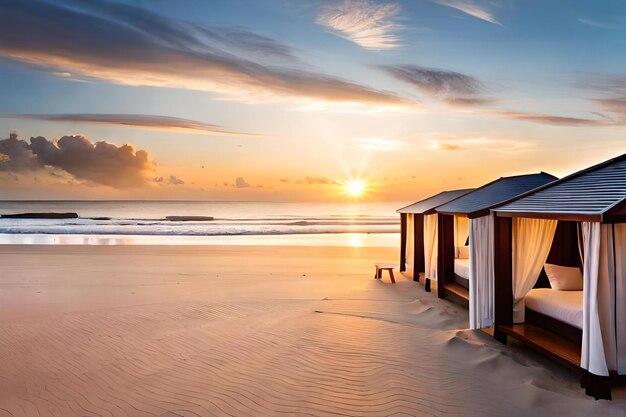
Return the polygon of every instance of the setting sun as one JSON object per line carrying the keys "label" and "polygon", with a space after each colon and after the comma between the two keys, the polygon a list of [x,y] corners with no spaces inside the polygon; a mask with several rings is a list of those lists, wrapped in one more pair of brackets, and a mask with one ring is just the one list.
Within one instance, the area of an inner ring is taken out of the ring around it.
{"label": "setting sun", "polygon": [[347,183],[346,182],[345,188],[346,186],[346,192],[349,196],[356,197],[362,196],[365,190],[365,184],[361,181],[351,181]]}

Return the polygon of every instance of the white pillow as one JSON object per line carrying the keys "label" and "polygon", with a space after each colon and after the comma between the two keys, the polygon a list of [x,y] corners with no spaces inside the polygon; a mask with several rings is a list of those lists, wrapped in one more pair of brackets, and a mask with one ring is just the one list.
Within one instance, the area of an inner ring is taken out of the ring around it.
{"label": "white pillow", "polygon": [[578,267],[569,267],[550,264],[546,262],[544,269],[549,280],[552,289],[562,291],[579,291],[583,290],[583,275]]}
{"label": "white pillow", "polygon": [[469,259],[469,246],[462,246],[457,248],[458,255],[458,259]]}

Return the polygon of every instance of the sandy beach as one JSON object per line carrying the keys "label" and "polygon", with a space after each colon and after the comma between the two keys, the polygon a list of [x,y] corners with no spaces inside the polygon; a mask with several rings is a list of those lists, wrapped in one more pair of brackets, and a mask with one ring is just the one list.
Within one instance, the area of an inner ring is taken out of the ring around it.
{"label": "sandy beach", "polygon": [[400,416],[554,416],[626,415],[625,396],[614,392],[614,401],[595,401],[582,393],[576,374],[519,345],[503,346],[481,331],[467,331],[467,309],[424,292],[423,287],[400,275],[393,286],[385,274],[382,282],[373,279],[373,262],[397,262],[397,248],[198,246],[1,246],[0,252],[0,416],[251,416],[302,415]]}

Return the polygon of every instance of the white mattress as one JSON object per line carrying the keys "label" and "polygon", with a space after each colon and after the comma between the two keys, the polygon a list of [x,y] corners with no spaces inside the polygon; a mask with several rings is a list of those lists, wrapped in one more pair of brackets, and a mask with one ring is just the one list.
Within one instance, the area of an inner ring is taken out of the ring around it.
{"label": "white mattress", "polygon": [[525,304],[527,308],[576,327],[582,329],[583,321],[583,291],[559,291],[547,288],[539,288],[531,290],[525,298]]}
{"label": "white mattress", "polygon": [[454,272],[461,277],[469,280],[469,271],[470,267],[469,263],[470,259],[462,259],[456,258],[454,261]]}

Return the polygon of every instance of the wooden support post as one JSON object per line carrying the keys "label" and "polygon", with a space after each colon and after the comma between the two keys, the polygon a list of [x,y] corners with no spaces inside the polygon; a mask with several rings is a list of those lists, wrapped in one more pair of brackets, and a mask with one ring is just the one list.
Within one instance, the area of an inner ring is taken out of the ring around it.
{"label": "wooden support post", "polygon": [[400,236],[401,240],[400,245],[400,272],[406,271],[406,256],[407,234],[407,213],[400,213]]}
{"label": "wooden support post", "polygon": [[413,266],[413,281],[418,282],[420,273],[424,272],[425,268],[424,245],[424,214],[414,214],[413,217],[414,228],[413,232],[414,238],[414,250],[413,257],[414,255]]}
{"label": "wooden support post", "polygon": [[507,217],[496,217],[494,227],[494,241],[495,251],[494,256],[495,262],[494,266],[495,278],[494,283],[495,305],[494,330],[494,338],[501,342],[506,344],[507,336],[503,331],[499,329],[499,326],[513,326],[513,299],[512,276],[512,219]]}
{"label": "wooden support post", "polygon": [[438,297],[443,299],[446,295],[445,290],[445,282],[454,282],[454,216],[450,215],[438,214],[438,256],[437,263]]}
{"label": "wooden support post", "polygon": [[611,378],[608,376],[600,376],[592,374],[585,370],[581,369],[581,387],[584,387],[586,395],[593,396],[597,400],[601,399],[610,400],[612,399],[611,386]]}

